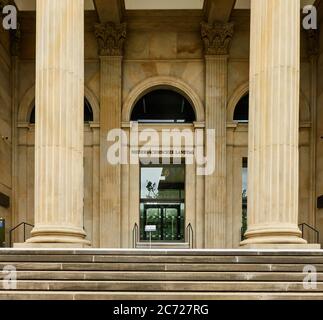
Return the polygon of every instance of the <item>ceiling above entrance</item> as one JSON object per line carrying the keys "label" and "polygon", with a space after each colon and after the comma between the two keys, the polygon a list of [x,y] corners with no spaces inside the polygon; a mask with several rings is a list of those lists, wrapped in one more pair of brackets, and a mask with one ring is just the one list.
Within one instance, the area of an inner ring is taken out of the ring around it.
{"label": "ceiling above entrance", "polygon": [[173,10],[178,10],[182,9],[183,10],[188,9],[186,10],[193,9],[199,9],[199,10],[203,9],[204,1],[204,0],[163,0],[164,1],[156,0],[125,0],[125,8],[128,10],[170,10],[175,9]]}

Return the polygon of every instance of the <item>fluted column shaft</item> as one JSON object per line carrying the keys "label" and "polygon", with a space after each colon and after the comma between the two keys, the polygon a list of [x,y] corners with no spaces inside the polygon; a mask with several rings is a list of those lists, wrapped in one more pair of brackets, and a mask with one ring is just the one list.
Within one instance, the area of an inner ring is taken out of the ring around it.
{"label": "fluted column shaft", "polygon": [[117,24],[110,22],[95,25],[95,34],[97,38],[100,58],[100,90],[101,94],[100,99],[100,196],[100,247],[120,248],[121,244],[121,207],[122,203],[121,196],[121,168],[120,163],[112,163],[107,157],[108,149],[115,141],[107,141],[108,134],[112,130],[121,128],[122,92],[122,66],[123,48],[126,37],[126,23]]}
{"label": "fluted column shaft", "polygon": [[[110,130],[121,128],[121,110],[122,106],[121,95],[121,82],[122,60],[122,56],[101,56],[101,123],[100,130],[101,152],[101,162],[100,166],[101,170],[100,185],[100,246],[105,247],[116,248],[120,247],[121,217],[121,169],[120,164],[112,164],[108,162],[107,155],[108,148],[112,142],[107,143],[107,135]],[[106,232],[107,228],[111,231]]]}
{"label": "fluted column shaft", "polygon": [[35,227],[32,232],[32,238],[27,242],[38,243],[76,243],[89,244],[84,239],[86,235],[83,228],[83,139],[84,81],[84,0],[37,0],[36,61],[36,116],[35,139]]}
{"label": "fluted column shaft", "polygon": [[305,243],[297,226],[298,222],[299,131],[299,98],[300,46],[300,0],[251,0],[251,30],[250,87],[249,144],[248,211],[248,230],[246,234],[247,240],[241,244],[298,244]]}
{"label": "fluted column shaft", "polygon": [[225,241],[226,237],[225,231],[226,229],[226,131],[226,112],[227,98],[228,76],[228,58],[231,41],[233,36],[234,28],[233,23],[224,23],[220,22],[208,23],[202,22],[201,27],[201,34],[205,47],[205,62],[206,84],[205,100],[206,118],[206,130],[215,130],[215,139],[214,143],[206,144],[206,149],[211,148],[215,148],[215,169],[213,173],[205,177],[205,248],[224,248],[226,245]]}
{"label": "fluted column shaft", "polygon": [[215,143],[211,145],[206,145],[206,148],[215,148],[215,169],[214,173],[205,177],[205,248],[225,248],[226,214],[226,114],[227,92],[227,55],[207,55],[206,58],[206,129],[210,129],[215,130]]}

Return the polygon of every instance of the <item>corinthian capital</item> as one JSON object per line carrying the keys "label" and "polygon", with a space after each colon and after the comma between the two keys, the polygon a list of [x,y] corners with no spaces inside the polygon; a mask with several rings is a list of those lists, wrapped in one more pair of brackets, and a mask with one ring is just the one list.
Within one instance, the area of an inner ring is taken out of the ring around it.
{"label": "corinthian capital", "polygon": [[214,24],[210,24],[202,21],[201,26],[201,36],[204,43],[205,50],[205,54],[210,55],[227,55],[229,52],[230,46],[234,31],[234,23],[225,23],[215,22]]}
{"label": "corinthian capital", "polygon": [[123,55],[123,50],[124,42],[126,38],[126,23],[118,24],[110,22],[100,24],[95,24],[95,34],[98,42],[99,50],[99,55],[104,56],[119,56]]}

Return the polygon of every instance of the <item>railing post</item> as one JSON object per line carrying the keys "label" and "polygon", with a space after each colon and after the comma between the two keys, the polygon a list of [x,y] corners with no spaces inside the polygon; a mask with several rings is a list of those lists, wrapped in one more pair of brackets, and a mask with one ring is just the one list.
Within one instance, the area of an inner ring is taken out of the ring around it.
{"label": "railing post", "polygon": [[133,248],[135,249],[136,247],[136,245],[138,241],[138,225],[136,222],[133,228],[132,235]]}
{"label": "railing post", "polygon": [[302,233],[302,238],[304,238],[304,227],[308,228],[313,234],[313,231],[316,235],[316,243],[319,243],[320,239],[320,235],[318,230],[311,226],[306,223],[301,223],[303,224],[299,224],[299,227]]}
{"label": "railing post", "polygon": [[24,242],[26,239],[26,226],[29,226],[33,228],[34,226],[34,225],[24,222],[22,222],[10,230],[9,231],[9,246],[12,247],[12,233],[18,228],[22,225],[24,226]]}
{"label": "railing post", "polygon": [[194,233],[191,223],[189,223],[186,228],[185,231],[185,241],[188,241],[189,245],[189,247],[193,249],[194,245]]}

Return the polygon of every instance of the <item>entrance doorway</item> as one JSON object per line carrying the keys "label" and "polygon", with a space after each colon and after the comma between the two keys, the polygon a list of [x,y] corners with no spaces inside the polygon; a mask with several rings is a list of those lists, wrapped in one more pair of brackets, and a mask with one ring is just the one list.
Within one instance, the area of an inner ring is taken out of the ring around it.
{"label": "entrance doorway", "polygon": [[152,232],[151,237],[151,241],[164,242],[184,242],[185,238],[185,164],[171,164],[167,165],[141,165],[141,178],[140,185],[141,189],[140,210],[140,241],[148,241],[150,238],[149,232],[144,231],[147,225],[156,226],[156,231]]}
{"label": "entrance doorway", "polygon": [[[158,205],[144,204],[143,221],[143,225],[156,225],[156,232],[152,236],[152,240],[161,241],[184,241],[183,234],[182,223],[181,208],[181,204],[162,204]],[[143,240],[149,240],[149,234],[143,230]]]}

